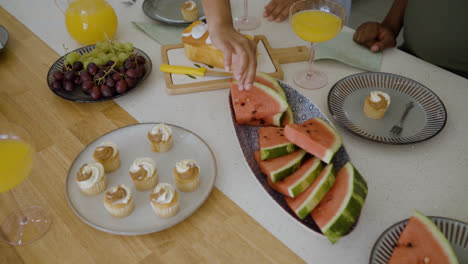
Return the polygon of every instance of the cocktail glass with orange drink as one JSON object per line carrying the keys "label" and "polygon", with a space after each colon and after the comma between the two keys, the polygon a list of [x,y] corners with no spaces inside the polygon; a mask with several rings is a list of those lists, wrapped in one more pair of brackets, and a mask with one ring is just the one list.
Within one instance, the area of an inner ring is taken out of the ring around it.
{"label": "cocktail glass with orange drink", "polygon": [[30,134],[23,128],[14,124],[5,122],[0,124],[0,193],[9,194],[13,206],[17,210],[7,217],[2,223],[0,227],[0,236],[7,242],[13,245],[22,245],[30,243],[42,237],[49,229],[51,222],[50,217],[47,211],[38,206],[32,206],[24,208],[19,207],[11,190],[25,180],[31,172],[33,167],[35,152]]}
{"label": "cocktail glass with orange drink", "polygon": [[316,43],[326,42],[339,34],[343,27],[346,16],[345,9],[340,5],[330,0],[305,0],[297,2],[291,6],[289,15],[290,19],[290,23],[295,33],[302,39],[311,43],[309,65],[308,69],[298,72],[294,77],[294,82],[301,87],[307,89],[319,89],[327,84],[328,79],[325,73],[318,71],[314,68],[314,59]]}

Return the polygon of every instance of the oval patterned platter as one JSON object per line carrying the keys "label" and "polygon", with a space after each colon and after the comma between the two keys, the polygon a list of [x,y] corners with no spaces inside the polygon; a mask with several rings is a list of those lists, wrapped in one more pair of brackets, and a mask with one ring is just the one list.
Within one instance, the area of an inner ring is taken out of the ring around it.
{"label": "oval patterned platter", "polygon": [[[443,217],[440,217],[428,216],[442,232],[451,244],[460,263],[468,263],[468,224],[460,221]],[[386,264],[389,260],[392,254],[398,240],[409,219],[406,219],[393,225],[383,232],[374,245],[370,256],[369,263],[372,264]]]}
{"label": "oval patterned platter", "polygon": [[[267,193],[271,196],[276,203],[285,210],[288,214],[299,222],[315,232],[322,234],[322,233],[310,215],[302,220],[296,216],[296,215],[289,207],[281,194],[272,189],[269,185],[266,177],[261,171],[254,158],[254,151],[259,149],[258,136],[259,138],[259,126],[251,126],[239,125],[235,122],[235,118],[232,103],[231,96],[229,96],[229,100],[231,112],[231,119],[242,151],[246,162],[251,171]],[[294,114],[295,123],[302,123],[307,120],[312,118],[319,117],[330,123],[329,121],[316,105],[293,88],[281,82],[279,82],[286,94],[288,102]],[[341,147],[338,151],[333,161],[334,165],[337,170],[341,168],[350,159],[344,147]],[[350,230],[350,233],[354,229],[354,225]]]}
{"label": "oval patterned platter", "polygon": [[[447,118],[447,113],[444,105],[436,94],[423,85],[415,81],[405,77],[388,73],[371,72],[356,74],[344,78],[336,83],[330,90],[328,97],[328,104],[330,112],[335,120],[347,130],[363,138],[381,143],[392,144],[408,144],[420,142],[431,138],[438,134],[445,126]],[[390,104],[384,117],[379,120],[374,120],[366,117],[363,111],[364,102],[371,91],[381,91],[386,93],[391,97]],[[409,113],[403,125],[403,131],[399,136],[395,136],[390,133],[391,128],[398,123],[405,109],[405,105],[411,101],[415,104]]]}

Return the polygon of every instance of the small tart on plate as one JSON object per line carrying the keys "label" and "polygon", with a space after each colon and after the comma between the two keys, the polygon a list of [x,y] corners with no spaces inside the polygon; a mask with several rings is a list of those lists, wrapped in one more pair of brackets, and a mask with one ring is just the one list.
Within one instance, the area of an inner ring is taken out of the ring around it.
{"label": "small tart on plate", "polygon": [[158,217],[163,218],[168,218],[176,215],[179,209],[179,196],[177,191],[171,184],[165,183],[159,183],[151,193],[150,196],[151,207],[152,207],[154,212]]}
{"label": "small tart on plate", "polygon": [[186,159],[176,163],[176,165],[173,170],[173,174],[177,188],[184,192],[190,192],[195,190],[199,187],[200,183],[200,169],[196,161],[190,159]]}
{"label": "small tart on plate", "polygon": [[89,163],[83,165],[78,172],[77,175],[76,181],[82,193],[92,196],[98,194],[102,192],[106,189],[107,185],[107,181],[105,175],[104,168],[101,163],[93,162]]}
{"label": "small tart on plate", "polygon": [[128,186],[122,184],[117,186],[113,187],[106,192],[103,199],[106,210],[114,217],[121,218],[125,217],[131,214],[134,209],[134,201],[131,190]]}
{"label": "small tart on plate", "polygon": [[150,141],[152,148],[153,151],[158,153],[167,152],[172,148],[173,142],[172,136],[172,132],[171,128],[166,125],[162,123],[155,126],[148,132],[147,136],[149,141]]}
{"label": "small tart on plate", "polygon": [[146,157],[142,158],[137,158],[132,164],[129,171],[130,176],[137,190],[141,191],[145,191],[155,187],[158,181],[157,170],[155,161],[153,159]]}
{"label": "small tart on plate", "polygon": [[111,142],[104,142],[97,146],[93,154],[93,159],[97,162],[98,162],[102,164],[106,173],[115,171],[116,170],[120,167],[120,156],[118,147],[115,143]]}
{"label": "small tart on plate", "polygon": [[387,94],[383,92],[377,91],[372,91],[366,98],[363,111],[368,118],[375,119],[382,119],[384,116],[390,104],[390,96]]}
{"label": "small tart on plate", "polygon": [[188,0],[184,2],[181,7],[181,11],[185,21],[190,22],[192,22],[198,19],[199,15],[199,9],[197,3],[191,0]]}

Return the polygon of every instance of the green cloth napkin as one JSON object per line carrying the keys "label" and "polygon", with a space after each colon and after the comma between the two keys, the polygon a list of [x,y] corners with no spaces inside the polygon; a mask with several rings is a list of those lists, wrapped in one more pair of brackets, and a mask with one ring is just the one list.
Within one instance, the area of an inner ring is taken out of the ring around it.
{"label": "green cloth napkin", "polygon": [[182,34],[185,28],[186,27],[179,27],[167,25],[136,22],[133,22],[134,25],[150,37],[161,45],[178,44],[182,42]]}
{"label": "green cloth napkin", "polygon": [[382,53],[380,52],[376,53],[372,52],[367,48],[358,44],[353,41],[353,33],[349,32],[341,32],[338,36],[326,42],[320,43],[317,46],[315,54],[315,60],[326,59],[331,59],[339,61],[352,66],[370,71],[380,71],[382,59]]}

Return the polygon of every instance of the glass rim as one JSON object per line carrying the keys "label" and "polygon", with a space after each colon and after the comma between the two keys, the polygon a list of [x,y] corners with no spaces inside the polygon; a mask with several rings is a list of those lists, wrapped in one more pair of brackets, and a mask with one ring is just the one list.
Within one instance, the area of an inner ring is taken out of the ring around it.
{"label": "glass rim", "polygon": [[[289,9],[289,15],[290,19],[293,15],[291,13],[292,9],[300,3],[315,2],[324,2],[333,6],[338,7],[342,11],[344,15],[343,18],[339,18],[342,20],[346,20],[347,13],[343,5],[332,0],[301,0],[292,4]],[[303,11],[308,9],[304,9],[300,11]],[[335,14],[332,12],[327,12],[330,13]],[[319,9],[318,11],[320,11]],[[296,13],[298,13],[297,11]]]}

